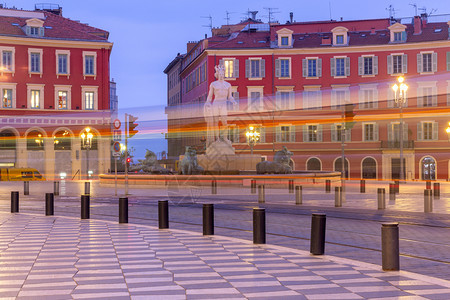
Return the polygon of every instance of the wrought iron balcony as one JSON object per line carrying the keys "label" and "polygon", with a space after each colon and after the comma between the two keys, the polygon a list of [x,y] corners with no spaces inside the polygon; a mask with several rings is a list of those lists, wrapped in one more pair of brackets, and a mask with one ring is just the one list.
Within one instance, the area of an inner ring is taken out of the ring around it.
{"label": "wrought iron balcony", "polygon": [[[391,141],[387,140],[389,141],[381,141],[381,148],[386,149],[400,149],[400,141],[394,140],[396,141]],[[403,149],[414,149],[414,140],[406,140],[404,141],[403,142]]]}

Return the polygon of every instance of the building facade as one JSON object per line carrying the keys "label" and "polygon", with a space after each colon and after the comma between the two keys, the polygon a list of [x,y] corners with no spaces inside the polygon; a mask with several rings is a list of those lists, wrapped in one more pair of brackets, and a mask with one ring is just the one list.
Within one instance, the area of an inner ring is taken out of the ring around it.
{"label": "building facade", "polygon": [[[0,20],[2,24],[0,31],[0,50],[1,54],[0,91],[3,97],[1,106],[0,127],[0,165],[11,167],[29,167],[36,168],[48,178],[55,178],[61,176],[68,178],[79,178],[86,173],[96,174],[108,171],[110,159],[110,92],[109,61],[112,45],[108,40],[108,32],[62,17],[62,9],[37,9],[33,11],[0,8]],[[87,127],[93,135],[89,147],[83,147],[81,134]]]}
{"label": "building facade", "polygon": [[[214,80],[214,65],[223,64],[226,71],[226,80],[232,85],[234,98],[239,102],[239,107],[229,107],[229,137],[238,153],[250,152],[245,133],[250,124],[260,129],[261,139],[253,151],[269,159],[284,145],[294,153],[291,164],[295,170],[341,170],[342,148],[344,141],[346,174],[352,178],[395,179],[400,177],[400,134],[403,141],[403,172],[406,179],[450,179],[450,143],[445,130],[449,123],[450,97],[450,48],[448,16],[441,16],[448,21],[434,21],[426,15],[401,20],[388,19],[270,24],[249,22],[239,31],[211,37],[198,43],[184,58],[180,75],[182,86],[182,107],[187,108],[192,116],[185,112],[177,116],[186,124],[180,129],[170,128],[195,137],[191,144],[201,144],[205,134],[202,110],[209,84]],[[408,87],[401,115],[392,88],[399,76],[403,76]],[[343,118],[345,104],[354,104],[355,125],[346,131]],[[404,132],[400,132],[400,118]]]}

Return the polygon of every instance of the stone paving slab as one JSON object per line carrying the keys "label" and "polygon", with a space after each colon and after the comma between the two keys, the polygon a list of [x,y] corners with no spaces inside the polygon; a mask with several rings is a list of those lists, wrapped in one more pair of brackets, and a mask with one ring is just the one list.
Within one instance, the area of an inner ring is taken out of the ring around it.
{"label": "stone paving slab", "polygon": [[308,252],[279,246],[267,245],[255,245],[245,240],[220,236],[204,236],[190,231],[170,229],[160,230],[151,226],[127,224],[96,220],[82,220],[70,217],[47,217],[30,214],[0,213],[0,298],[35,299],[222,299],[405,299],[450,299],[450,281],[403,271],[395,272],[382,272],[380,266],[331,256],[312,256]]}

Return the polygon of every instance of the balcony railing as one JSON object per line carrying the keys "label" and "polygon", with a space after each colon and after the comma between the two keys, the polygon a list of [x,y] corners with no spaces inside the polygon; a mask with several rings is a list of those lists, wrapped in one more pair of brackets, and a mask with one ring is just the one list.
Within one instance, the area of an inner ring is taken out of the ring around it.
{"label": "balcony railing", "polygon": [[[381,148],[386,149],[400,149],[400,141],[381,141]],[[405,140],[407,141],[403,141],[403,148],[406,149],[414,149],[414,140]]]}

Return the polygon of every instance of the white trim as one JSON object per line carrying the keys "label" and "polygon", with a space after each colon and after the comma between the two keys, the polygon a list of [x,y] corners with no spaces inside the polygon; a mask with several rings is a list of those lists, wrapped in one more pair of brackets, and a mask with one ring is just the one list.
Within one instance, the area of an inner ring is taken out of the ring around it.
{"label": "white trim", "polygon": [[433,180],[437,180],[438,174],[438,166],[436,158],[434,156],[427,154],[428,155],[424,155],[419,161],[419,180],[424,180],[422,174],[422,165],[423,159],[427,157],[431,157],[434,160],[435,164],[435,179]]}
{"label": "white trim", "polygon": [[[349,161],[347,157],[345,155],[345,161],[347,162],[348,170],[348,178],[350,178],[351,170],[350,162]],[[336,171],[335,167],[336,161],[340,158],[342,158],[342,156],[339,156],[335,158],[333,162],[333,171],[337,172]],[[344,169],[345,169],[345,162],[344,164]],[[346,171],[344,170],[342,170],[342,171]],[[347,178],[346,176],[345,178]]]}
{"label": "white trim", "polygon": [[[54,85],[54,109],[59,110],[70,110],[71,108],[71,85]],[[67,98],[66,103],[67,107],[65,109],[63,108],[59,108],[59,91],[66,91],[67,93]]]}
{"label": "white trim", "polygon": [[[277,59],[280,60],[280,77],[276,77],[281,80],[290,79],[292,78],[292,58],[290,57],[279,57],[275,59]],[[289,61],[289,76],[287,77],[282,77],[281,74],[281,60],[287,60]]]}
{"label": "white trim", "polygon": [[[331,31],[333,35],[333,42],[332,40],[333,46],[341,47],[344,46],[348,46],[348,29],[342,26],[340,26],[333,28]],[[343,37],[343,43],[341,44],[337,44],[337,36],[339,36],[342,35]]]}
{"label": "white trim", "polygon": [[308,166],[308,162],[312,159],[317,159],[320,163],[320,170],[318,171],[322,171],[323,164],[320,158],[316,157],[317,156],[314,156],[310,157],[306,160],[305,165],[305,170],[309,171]]}
{"label": "white trim", "polygon": [[[58,79],[59,77],[60,76],[67,76],[67,79],[69,79],[70,75],[70,50],[55,50],[56,68],[56,74]],[[59,61],[58,57],[60,54],[65,55],[67,55],[67,73],[59,73]]]}
{"label": "white trim", "polygon": [[361,160],[360,164],[361,176],[362,179],[364,179],[363,176],[363,161],[368,158],[372,158],[375,161],[376,165],[375,164],[376,168],[376,172],[375,175],[376,175],[374,179],[378,179],[378,162],[376,158],[372,156],[366,156]]}
{"label": "white trim", "polygon": [[82,100],[82,110],[86,110],[86,104],[85,93],[88,92],[94,92],[94,106],[93,110],[98,110],[98,86],[81,86],[82,92],[81,96]]}
{"label": "white trim", "polygon": [[[45,85],[43,84],[31,84],[27,83],[27,108],[35,110],[44,109],[44,89]],[[33,90],[39,90],[39,108],[32,108],[31,105],[31,91]]]}
{"label": "white trim", "polygon": [[[15,74],[15,47],[11,47],[1,46],[0,49],[0,72],[2,77],[4,73],[5,74],[12,74],[13,77]],[[11,56],[11,70],[6,70],[4,65],[3,64],[3,52],[7,52],[6,51],[12,52]]]}
{"label": "white trim", "polygon": [[1,99],[2,103],[0,105],[1,108],[4,109],[12,109],[16,108],[16,89],[17,83],[0,83],[0,97],[3,97],[3,90],[6,89],[11,89],[12,91],[11,107],[4,107],[3,104],[3,99]]}
{"label": "white trim", "polygon": [[[43,49],[33,48],[28,48],[28,70],[29,76],[30,78],[32,74],[39,74],[42,79],[43,71]],[[31,54],[33,53],[39,53],[40,55],[40,72],[31,72]]]}

